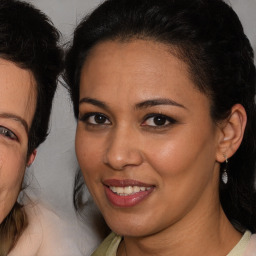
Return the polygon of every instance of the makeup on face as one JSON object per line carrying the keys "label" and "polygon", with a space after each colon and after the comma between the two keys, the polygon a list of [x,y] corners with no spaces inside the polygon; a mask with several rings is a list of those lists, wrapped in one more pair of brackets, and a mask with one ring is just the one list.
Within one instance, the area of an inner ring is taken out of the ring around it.
{"label": "makeup on face", "polygon": [[210,100],[197,89],[193,83],[185,63],[171,54],[165,45],[151,41],[137,40],[128,42],[108,41],[98,44],[93,48],[82,69],[80,83],[80,94],[79,117],[76,138],[76,151],[79,163],[87,185],[95,201],[111,229],[119,234],[134,235],[147,235],[168,228],[178,221],[187,217],[198,214],[200,207],[209,207],[214,199],[212,196],[218,185],[218,166],[215,161],[219,131],[210,116]]}
{"label": "makeup on face", "polygon": [[154,186],[149,184],[145,184],[141,182],[135,180],[131,180],[125,179],[127,180],[104,180],[103,183],[105,186],[105,192],[108,199],[114,206],[121,207],[131,207],[137,204],[138,204],[148,196],[154,190]]}

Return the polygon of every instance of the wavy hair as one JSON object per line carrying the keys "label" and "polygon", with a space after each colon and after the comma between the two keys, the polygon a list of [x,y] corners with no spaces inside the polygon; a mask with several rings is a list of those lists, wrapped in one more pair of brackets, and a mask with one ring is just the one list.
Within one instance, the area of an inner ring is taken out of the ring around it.
{"label": "wavy hair", "polygon": [[[78,117],[80,72],[90,50],[97,44],[106,40],[128,41],[135,39],[151,40],[165,44],[181,59],[188,65],[191,77],[198,89],[209,97],[211,104],[211,117],[216,123],[228,117],[232,106],[238,103],[243,105],[247,114],[247,123],[242,143],[239,149],[229,160],[229,181],[226,185],[220,182],[219,193],[222,206],[228,218],[238,230],[248,229],[255,233],[256,227],[255,165],[256,159],[256,116],[254,99],[256,80],[253,50],[240,22],[238,17],[231,7],[221,0],[112,0],[107,0],[88,16],[83,19],[75,31],[73,41],[67,53],[65,78],[68,85],[73,103],[75,116]],[[222,163],[220,174],[224,167]]]}

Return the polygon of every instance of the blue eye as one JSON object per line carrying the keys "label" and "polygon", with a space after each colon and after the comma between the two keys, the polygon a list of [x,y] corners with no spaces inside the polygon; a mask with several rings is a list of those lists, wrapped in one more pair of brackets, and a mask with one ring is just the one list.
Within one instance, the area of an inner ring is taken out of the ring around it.
{"label": "blue eye", "polygon": [[88,113],[86,114],[80,118],[80,120],[88,124],[97,125],[107,125],[111,124],[111,123],[108,118],[104,115],[100,113]]}
{"label": "blue eye", "polygon": [[0,135],[2,135],[8,138],[13,140],[17,140],[18,139],[17,137],[13,132],[6,128],[2,126],[0,126]]}
{"label": "blue eye", "polygon": [[151,114],[145,118],[142,124],[142,126],[160,127],[164,127],[169,125],[172,124],[176,123],[176,121],[172,118],[164,115],[158,114]]}

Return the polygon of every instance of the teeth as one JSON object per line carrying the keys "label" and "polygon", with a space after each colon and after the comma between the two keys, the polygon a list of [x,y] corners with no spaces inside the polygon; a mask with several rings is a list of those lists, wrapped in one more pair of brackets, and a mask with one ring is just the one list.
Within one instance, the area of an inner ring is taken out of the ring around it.
{"label": "teeth", "polygon": [[124,190],[124,194],[132,194],[133,192],[133,187],[131,186],[127,186],[129,187],[125,187]]}
{"label": "teeth", "polygon": [[131,195],[137,193],[141,191],[146,191],[150,189],[152,187],[146,187],[132,186],[122,187],[118,187],[110,186],[110,190],[115,193],[121,196],[126,196]]}
{"label": "teeth", "polygon": [[116,193],[119,194],[123,194],[124,192],[124,188],[122,187],[116,187]]}
{"label": "teeth", "polygon": [[134,188],[133,186],[134,193],[140,192],[140,187],[136,186]]}

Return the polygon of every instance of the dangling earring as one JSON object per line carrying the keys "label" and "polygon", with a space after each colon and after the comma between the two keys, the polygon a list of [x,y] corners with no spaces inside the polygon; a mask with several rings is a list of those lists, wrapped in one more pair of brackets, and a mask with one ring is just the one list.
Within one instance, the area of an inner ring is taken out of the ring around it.
{"label": "dangling earring", "polygon": [[228,175],[227,170],[228,164],[228,160],[226,156],[227,155],[224,155],[225,159],[225,165],[222,175],[222,180],[224,184],[227,184],[228,182]]}

